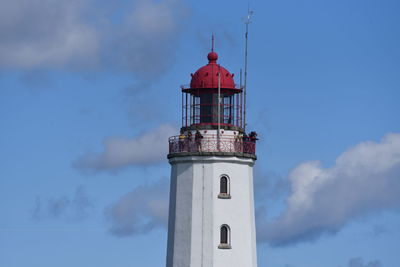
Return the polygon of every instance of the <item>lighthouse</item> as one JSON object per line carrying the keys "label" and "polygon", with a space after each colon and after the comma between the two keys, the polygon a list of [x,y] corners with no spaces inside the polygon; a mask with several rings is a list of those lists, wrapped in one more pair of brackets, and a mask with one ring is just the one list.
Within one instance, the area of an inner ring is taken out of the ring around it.
{"label": "lighthouse", "polygon": [[217,63],[218,55],[213,50],[207,55],[208,63],[191,75],[190,85],[181,87],[182,107],[182,125],[180,134],[169,138],[169,152],[168,157],[171,168],[167,253],[166,267],[257,267],[253,183],[253,168],[256,158],[256,135],[247,136],[244,131],[243,87],[234,83],[234,75]]}

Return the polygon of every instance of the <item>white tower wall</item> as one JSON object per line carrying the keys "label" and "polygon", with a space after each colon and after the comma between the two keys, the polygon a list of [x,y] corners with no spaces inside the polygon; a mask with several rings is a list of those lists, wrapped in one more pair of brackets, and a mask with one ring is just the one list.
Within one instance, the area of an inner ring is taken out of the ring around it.
{"label": "white tower wall", "polygon": [[[230,156],[205,156],[172,156],[169,161],[172,166],[171,179],[167,258],[167,267],[257,267],[253,188],[253,166],[255,160],[251,158]],[[223,224],[230,227],[229,236],[230,248],[219,248],[220,240],[220,228]],[[229,178],[229,187],[230,198],[219,198],[220,188],[220,178],[223,174]]]}

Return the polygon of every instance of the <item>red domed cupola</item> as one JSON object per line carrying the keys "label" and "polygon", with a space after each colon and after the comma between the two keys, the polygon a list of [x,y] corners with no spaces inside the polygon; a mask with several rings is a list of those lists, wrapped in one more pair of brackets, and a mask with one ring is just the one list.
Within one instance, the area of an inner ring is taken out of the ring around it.
{"label": "red domed cupola", "polygon": [[220,81],[220,88],[227,89],[235,89],[235,85],[233,77],[234,75],[229,73],[225,68],[217,64],[218,56],[216,52],[212,51],[207,56],[209,63],[199,69],[193,74],[191,75],[192,77],[190,84],[190,88],[194,89],[203,88],[219,88],[218,81],[218,72],[221,76]]}
{"label": "red domed cupola", "polygon": [[201,129],[217,129],[221,128],[226,129],[243,130],[243,124],[242,120],[243,116],[242,104],[243,100],[242,94],[244,89],[236,86],[234,82],[233,75],[227,69],[217,64],[218,56],[213,50],[207,56],[209,63],[199,69],[193,74],[191,74],[191,79],[190,86],[182,86],[182,128]]}

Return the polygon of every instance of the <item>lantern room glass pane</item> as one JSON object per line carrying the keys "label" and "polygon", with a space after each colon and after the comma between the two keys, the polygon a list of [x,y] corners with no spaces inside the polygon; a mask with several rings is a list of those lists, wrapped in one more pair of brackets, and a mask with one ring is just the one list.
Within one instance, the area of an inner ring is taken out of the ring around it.
{"label": "lantern room glass pane", "polygon": [[214,121],[212,121],[213,107],[213,95],[211,94],[204,94],[200,95],[200,115],[199,113],[200,119],[200,123],[210,123]]}
{"label": "lantern room glass pane", "polygon": [[[233,115],[234,115],[233,96],[221,94],[221,101],[218,101],[218,94],[214,93],[215,94],[203,94],[199,97],[195,97],[194,111],[195,117],[195,121],[198,123],[210,123],[215,124],[219,122],[223,124],[233,124],[234,120]],[[198,103],[197,99],[201,100]],[[217,106],[220,102],[219,107]]]}
{"label": "lantern room glass pane", "polygon": [[221,102],[218,101],[218,93],[212,90],[205,92],[185,92],[182,98],[182,126],[187,127],[199,125],[217,125],[218,121],[222,126],[234,126],[241,127],[241,115],[242,111],[241,104],[241,93],[235,93],[227,92],[221,93]]}

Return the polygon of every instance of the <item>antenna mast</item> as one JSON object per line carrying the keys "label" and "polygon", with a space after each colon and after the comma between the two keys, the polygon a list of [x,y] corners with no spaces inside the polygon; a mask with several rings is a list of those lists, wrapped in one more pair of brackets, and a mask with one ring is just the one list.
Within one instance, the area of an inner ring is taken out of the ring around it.
{"label": "antenna mast", "polygon": [[211,50],[213,53],[214,49],[214,34],[212,34],[212,43]]}
{"label": "antenna mast", "polygon": [[246,124],[247,126],[246,119],[246,103],[247,83],[247,68],[248,48],[248,27],[251,22],[251,20],[250,19],[253,13],[253,10],[252,12],[248,6],[248,13],[245,19],[246,30],[245,37],[245,57],[244,76],[244,110],[243,114],[244,120],[243,127],[245,132],[246,128]]}

